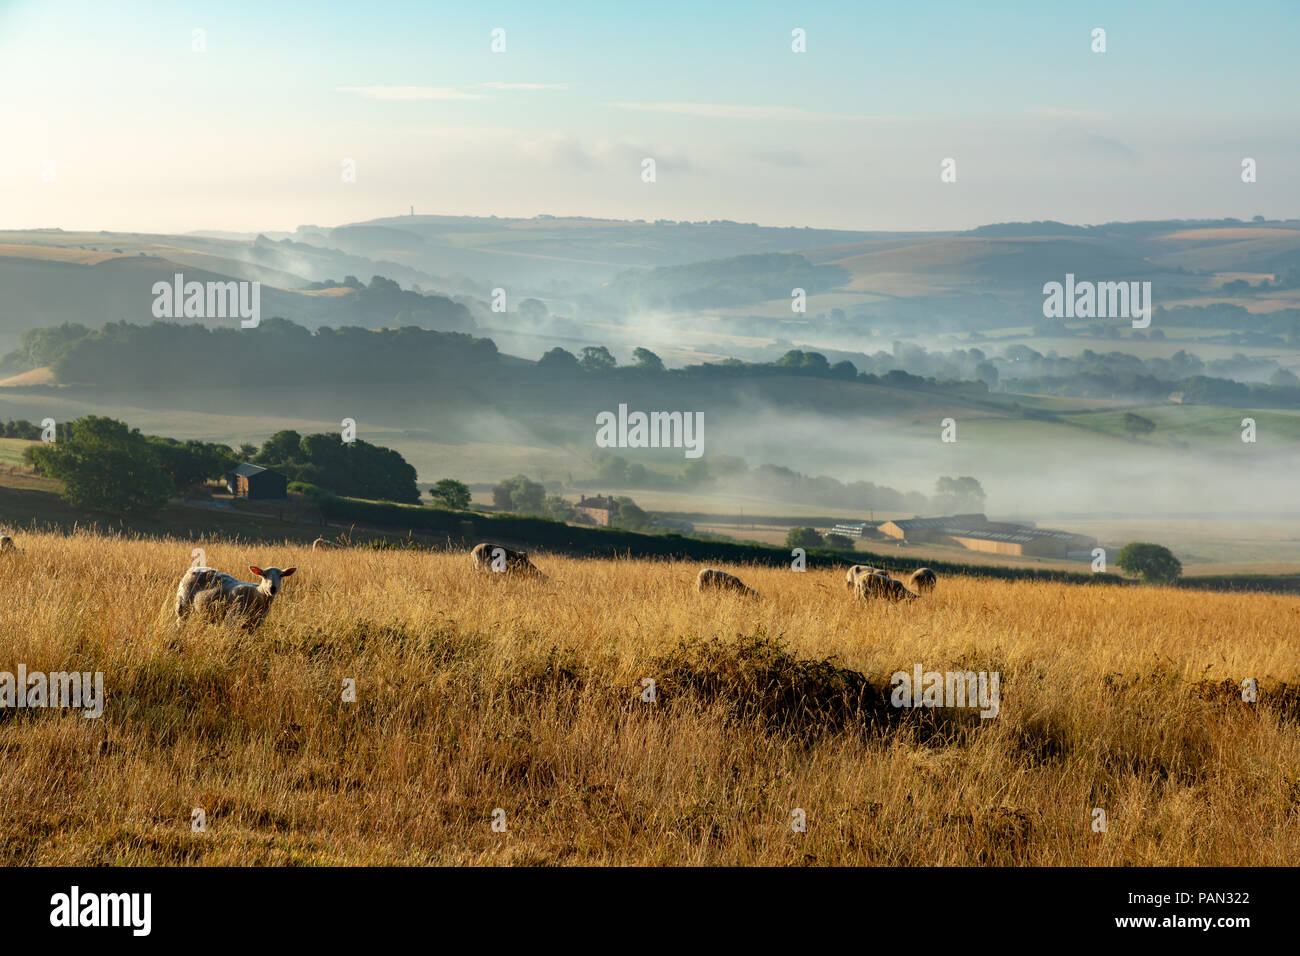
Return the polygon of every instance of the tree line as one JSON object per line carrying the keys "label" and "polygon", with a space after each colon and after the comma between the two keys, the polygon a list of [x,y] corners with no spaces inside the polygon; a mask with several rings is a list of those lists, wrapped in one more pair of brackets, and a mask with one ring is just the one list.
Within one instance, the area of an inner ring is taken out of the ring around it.
{"label": "tree line", "polygon": [[[339,435],[326,433],[303,436],[288,429],[275,434],[260,449],[246,443],[237,450],[225,444],[147,435],[119,420],[91,415],[67,423],[56,440],[28,446],[23,456],[37,472],[62,482],[62,497],[73,506],[123,515],[145,514],[159,510],[180,491],[201,489],[208,481],[224,478],[240,461],[250,459],[299,481],[309,481],[337,494],[405,502],[418,501],[415,469],[394,450],[359,441],[345,445]],[[13,430],[29,435],[22,422],[12,422]]]}

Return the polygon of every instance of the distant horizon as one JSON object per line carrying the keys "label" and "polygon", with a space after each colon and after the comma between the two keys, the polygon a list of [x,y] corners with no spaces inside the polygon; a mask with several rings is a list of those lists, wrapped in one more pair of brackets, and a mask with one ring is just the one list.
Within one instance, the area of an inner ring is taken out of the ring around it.
{"label": "distant horizon", "polygon": [[[0,233],[15,232],[103,233],[129,235],[163,235],[256,236],[271,233],[293,234],[304,228],[334,229],[391,219],[472,219],[510,221],[535,221],[541,219],[656,225],[658,220],[573,214],[538,213],[533,215],[418,213],[414,214],[381,215],[329,224],[318,222],[305,222],[291,228],[221,228],[203,227],[187,229],[107,229],[103,227],[47,226],[16,226],[0,224]],[[759,228],[860,233],[958,234],[992,226],[1048,224],[1087,229],[1116,225],[1170,222],[1190,224],[1235,221],[1244,226],[1270,224],[1300,223],[1300,215],[1271,217],[1267,216],[1260,223],[1253,220],[1256,213],[1249,217],[1220,216],[1117,219],[1088,223],[1054,219],[985,221],[964,228],[902,229],[875,227],[858,228],[810,224],[788,225],[767,222],[726,219],[670,219],[664,216],[665,223],[689,222],[695,225],[718,223]]]}

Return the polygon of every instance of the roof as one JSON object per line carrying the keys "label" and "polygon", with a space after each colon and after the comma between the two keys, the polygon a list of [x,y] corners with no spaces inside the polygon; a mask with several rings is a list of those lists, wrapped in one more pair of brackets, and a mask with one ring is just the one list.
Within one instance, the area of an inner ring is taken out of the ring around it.
{"label": "roof", "polygon": [[885,523],[894,525],[902,530],[913,529],[945,529],[949,527],[958,526],[967,528],[985,526],[989,523],[984,514],[964,514],[950,516],[926,518],[896,519]]}
{"label": "roof", "polygon": [[1036,540],[1049,539],[1068,542],[1079,540],[1092,540],[1089,536],[1066,531],[1039,528],[1004,522],[990,522],[981,514],[925,518],[904,519],[891,522],[903,531],[924,529],[957,538],[1024,543]]}
{"label": "roof", "polygon": [[590,498],[582,497],[575,507],[580,508],[596,510],[614,510],[615,505],[613,497],[601,497],[600,495]]}
{"label": "roof", "polygon": [[[270,469],[250,463],[246,462],[236,466],[229,474],[244,477],[252,477],[259,474],[270,471]],[[271,474],[279,474],[273,472]]]}

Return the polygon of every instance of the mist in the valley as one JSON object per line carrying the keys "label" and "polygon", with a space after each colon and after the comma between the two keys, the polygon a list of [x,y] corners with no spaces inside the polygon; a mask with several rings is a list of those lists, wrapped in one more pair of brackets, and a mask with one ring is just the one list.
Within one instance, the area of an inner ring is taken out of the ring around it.
{"label": "mist in the valley", "polygon": [[920,422],[881,419],[868,409],[832,417],[757,405],[750,410],[726,413],[706,422],[706,463],[710,455],[740,455],[752,466],[762,463],[779,465],[810,476],[824,475],[846,483],[858,480],[931,495],[938,476],[970,476],[978,479],[987,496],[986,511],[991,515],[1029,518],[1082,517],[1192,516],[1210,518],[1255,515],[1300,516],[1300,504],[1294,496],[1295,472],[1300,456],[1292,442],[1270,448],[1268,441],[1242,442],[1240,429],[1224,431],[1213,450],[1147,447],[1079,429],[1078,436],[1042,439],[1028,422],[956,417],[956,442],[942,442],[942,418],[935,414]]}

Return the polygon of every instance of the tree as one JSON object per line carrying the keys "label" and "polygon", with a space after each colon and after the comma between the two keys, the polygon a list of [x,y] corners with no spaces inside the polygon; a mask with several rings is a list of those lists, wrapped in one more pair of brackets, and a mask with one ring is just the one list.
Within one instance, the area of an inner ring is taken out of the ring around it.
{"label": "tree", "polygon": [[526,514],[545,514],[545,488],[541,483],[533,481],[522,475],[517,475],[501,482],[492,489],[494,505],[500,510]]}
{"label": "tree", "polygon": [[626,461],[622,456],[612,455],[602,460],[598,468],[598,474],[601,480],[617,486],[624,486],[628,479],[628,466]]}
{"label": "tree", "polygon": [[822,537],[814,528],[808,527],[791,528],[787,535],[785,543],[787,548],[802,548],[806,550],[825,547],[826,543]]}
{"label": "tree", "polygon": [[1129,412],[1124,414],[1123,423],[1124,429],[1131,435],[1148,434],[1154,431],[1157,427],[1155,422],[1149,419],[1134,413]]}
{"label": "tree", "polygon": [[375,500],[388,500],[406,503],[419,503],[420,496],[416,482],[416,471],[397,451],[360,440],[345,444],[338,433],[317,433],[298,438],[298,433],[287,429],[270,437],[257,457],[256,463],[275,468],[292,480],[317,485],[339,495]]}
{"label": "tree", "polygon": [[824,537],[825,545],[829,548],[836,550],[854,550],[855,547],[853,539],[845,535],[833,533],[827,533]]}
{"label": "tree", "polygon": [[613,356],[605,346],[589,346],[582,349],[582,356],[578,363],[585,371],[604,371],[614,368],[617,363]]}
{"label": "tree", "polygon": [[70,436],[55,442],[32,447],[32,458],[39,471],[63,482],[62,497],[74,506],[124,515],[149,513],[162,508],[175,489],[149,440],[136,429],[130,429],[125,423],[106,417],[86,416],[71,423]]}
{"label": "tree", "polygon": [[652,351],[638,346],[632,353],[635,367],[649,372],[663,372],[665,367],[660,357]]}
{"label": "tree", "polygon": [[629,497],[614,498],[616,510],[611,516],[611,524],[616,527],[628,530],[642,530],[649,522],[650,516]]}
{"label": "tree", "polygon": [[282,430],[269,437],[263,445],[256,458],[256,463],[268,466],[275,465],[282,465],[302,459],[302,436],[294,430]]}
{"label": "tree", "polygon": [[680,480],[685,487],[694,487],[706,484],[711,480],[708,468],[703,459],[695,459],[687,463],[683,469]]}
{"label": "tree", "polygon": [[1129,543],[1123,548],[1113,563],[1125,572],[1137,575],[1146,583],[1157,584],[1172,584],[1182,573],[1182,565],[1169,549],[1159,545],[1150,543]]}
{"label": "tree", "polygon": [[60,326],[29,329],[22,334],[20,347],[13,354],[22,359],[22,363],[30,368],[52,365],[67,351],[70,346],[90,334],[90,330],[78,323],[64,323]]}
{"label": "tree", "polygon": [[544,506],[546,515],[554,520],[567,522],[575,520],[577,513],[572,503],[559,495],[549,495],[545,497]]}
{"label": "tree", "polygon": [[429,491],[430,496],[448,508],[455,510],[467,510],[471,503],[471,492],[467,485],[457,480],[448,478],[439,480]]}
{"label": "tree", "polygon": [[816,375],[824,375],[830,373],[830,364],[823,354],[815,352],[804,352],[800,350],[790,350],[772,364],[778,367],[799,369],[808,373]]}
{"label": "tree", "polygon": [[168,437],[146,436],[159,462],[177,488],[199,485],[207,480],[221,478],[239,462],[235,452],[226,445],[190,440],[183,442]]}
{"label": "tree", "polygon": [[1290,369],[1280,367],[1273,372],[1268,381],[1269,385],[1275,387],[1295,388],[1300,384],[1300,380]]}
{"label": "tree", "polygon": [[258,455],[258,447],[254,444],[245,442],[238,445],[237,454],[241,461],[250,461]]}
{"label": "tree", "polygon": [[42,433],[42,427],[25,419],[16,419],[6,423],[4,427],[4,438],[18,438],[28,440],[40,440]]}
{"label": "tree", "polygon": [[543,354],[538,361],[538,366],[553,371],[577,371],[580,367],[577,357],[563,348],[555,347]]}
{"label": "tree", "polygon": [[945,513],[978,513],[983,511],[986,496],[979,482],[971,476],[955,478],[945,476],[938,479],[933,500],[933,507],[938,511]]}

